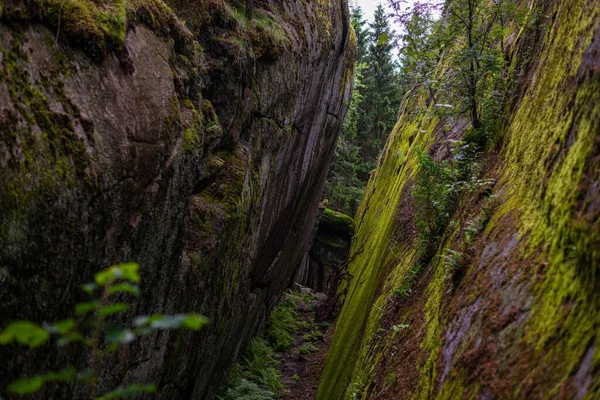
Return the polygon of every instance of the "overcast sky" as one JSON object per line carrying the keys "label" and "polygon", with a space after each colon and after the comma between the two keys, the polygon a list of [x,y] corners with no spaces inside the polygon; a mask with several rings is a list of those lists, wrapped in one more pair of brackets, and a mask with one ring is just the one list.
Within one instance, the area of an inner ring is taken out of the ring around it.
{"label": "overcast sky", "polygon": [[[388,6],[387,0],[350,0],[349,2],[351,7],[354,5],[360,6],[363,11],[364,17],[370,22],[372,22],[373,17],[375,10],[379,4],[383,4],[389,14],[392,10]],[[390,22],[393,27],[398,33],[399,27],[395,25],[391,20]],[[411,5],[415,0],[408,0],[406,5]]]}

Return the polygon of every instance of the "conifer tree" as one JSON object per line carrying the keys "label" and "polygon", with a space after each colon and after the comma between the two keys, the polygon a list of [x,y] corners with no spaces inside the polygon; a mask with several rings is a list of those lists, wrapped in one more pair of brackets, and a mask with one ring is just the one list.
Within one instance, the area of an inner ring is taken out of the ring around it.
{"label": "conifer tree", "polygon": [[374,16],[373,23],[368,26],[360,7],[352,7],[352,24],[357,36],[357,62],[353,94],[348,114],[344,123],[333,164],[326,184],[325,195],[331,208],[350,214],[354,214],[367,182],[385,142],[395,123],[401,98],[397,68],[393,58],[394,42],[394,33],[391,29],[384,8],[380,4]]}
{"label": "conifer tree", "polygon": [[352,8],[351,13],[351,22],[356,34],[357,40],[357,59],[356,61],[357,65],[364,62],[367,50],[368,33],[366,29],[365,30],[366,23],[362,9],[358,6]]}
{"label": "conifer tree", "polygon": [[[365,115],[359,121],[357,125],[359,139],[362,141],[362,156],[364,161],[373,167],[380,152],[397,119],[398,110],[401,100],[401,96],[396,63],[393,58],[393,52],[395,48],[394,33],[390,26],[384,7],[380,4],[375,11],[373,23],[369,24],[369,36],[366,60],[367,67],[364,72],[364,93]],[[369,177],[363,174],[362,179],[366,181]]]}
{"label": "conifer tree", "polygon": [[365,112],[363,98],[364,89],[362,72],[366,67],[365,60],[367,48],[368,33],[366,29],[366,24],[361,7],[352,7],[351,21],[357,37],[357,58],[355,71],[353,92],[349,108],[338,143],[333,163],[326,183],[324,196],[329,202],[329,207],[342,212],[352,215],[355,211],[363,195],[365,182],[359,179],[359,173],[364,169],[361,154],[361,144],[357,134],[358,121],[364,118]]}

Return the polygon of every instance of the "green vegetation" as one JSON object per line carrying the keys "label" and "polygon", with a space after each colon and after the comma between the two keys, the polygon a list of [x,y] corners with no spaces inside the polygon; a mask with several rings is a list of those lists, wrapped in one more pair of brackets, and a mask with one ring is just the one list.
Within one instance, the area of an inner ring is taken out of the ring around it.
{"label": "green vegetation", "polygon": [[427,263],[435,252],[452,214],[454,213],[456,195],[452,189],[452,171],[441,162],[435,161],[420,149],[416,149],[419,166],[412,192],[415,204],[415,224],[418,230],[418,246],[420,254],[421,262]]}
{"label": "green vegetation", "polygon": [[395,373],[390,373],[386,378],[385,382],[385,386],[388,387],[394,386],[397,383],[398,379],[398,375]]}
{"label": "green vegetation", "polygon": [[[250,343],[242,357],[232,368],[229,374],[227,386],[217,398],[221,400],[235,400],[276,399],[286,391],[279,370],[282,363],[290,359],[298,360],[300,356],[306,356],[317,350],[317,343],[323,340],[323,330],[329,326],[325,323],[317,324],[301,303],[307,306],[315,300],[315,296],[309,292],[303,295],[299,292],[287,291],[285,299],[276,306],[269,316],[266,327]],[[302,378],[298,375],[287,376],[295,382],[299,382]],[[300,314],[297,310],[298,305],[305,311]]]}
{"label": "green vegetation", "polygon": [[321,221],[334,226],[352,231],[354,230],[354,222],[352,218],[342,213],[337,212],[327,208],[323,211],[323,213],[321,217]]}
{"label": "green vegetation", "polygon": [[104,400],[133,396],[157,391],[154,384],[134,384],[118,388],[97,397],[97,385],[100,379],[100,366],[101,360],[113,354],[123,346],[128,344],[140,337],[148,335],[157,330],[176,329],[184,328],[198,331],[208,323],[208,319],[197,314],[159,315],[139,316],[133,319],[132,327],[124,327],[116,323],[111,317],[129,311],[129,304],[121,300],[126,296],[138,296],[140,291],[138,284],[140,280],[138,264],[130,263],[115,266],[97,273],[93,282],[82,286],[82,290],[91,297],[89,302],[77,304],[72,318],[41,326],[29,321],[17,321],[10,324],[0,332],[0,345],[9,345],[15,342],[33,348],[43,345],[55,337],[57,346],[61,347],[78,343],[86,347],[91,352],[91,361],[88,369],[79,371],[70,366],[62,371],[53,371],[30,377],[24,377],[8,385],[8,392],[19,395],[27,395],[42,389],[45,384],[51,382],[73,382],[89,384],[89,399]]}
{"label": "green vegetation", "polygon": [[89,56],[98,61],[104,58],[112,50],[121,51],[123,47],[128,25],[133,22],[145,23],[152,29],[159,34],[181,40],[185,36],[182,27],[173,13],[165,3],[159,0],[72,0],[68,1],[56,0],[40,0],[30,7],[25,7],[17,2],[6,2],[0,18],[4,20],[28,20],[42,22],[55,31],[55,41],[64,36],[73,45],[85,51]]}
{"label": "green vegetation", "polygon": [[[597,194],[590,194],[591,176],[598,177],[597,145],[592,144],[598,132],[598,72],[589,65],[600,8],[589,2],[491,2],[469,0],[443,3],[450,6],[441,25],[418,8],[406,16],[415,40],[403,47],[411,91],[405,99],[400,118],[358,210],[356,240],[370,256],[358,257],[349,269],[355,279],[350,283],[319,389],[319,399],[342,398],[369,398],[378,363],[394,339],[395,328],[384,334],[379,328],[391,295],[415,295],[415,282],[424,283],[423,302],[423,338],[418,344],[422,352],[416,370],[421,377],[412,388],[411,399],[474,398],[487,391],[497,398],[526,397],[560,397],[585,367],[590,379],[586,398],[596,398],[600,390],[595,368],[600,364],[597,350],[592,357],[598,332],[598,233],[598,213],[589,208]],[[473,305],[477,298],[487,306],[478,309],[477,315],[449,361],[446,334],[458,317],[452,311]],[[416,240],[397,226],[404,186],[414,182]],[[516,303],[520,305],[519,322],[509,321],[500,327],[491,326]],[[472,338],[482,337],[495,328],[498,334],[486,349],[473,347]],[[499,301],[489,293],[494,280],[501,280],[507,294]],[[485,376],[473,376],[473,366],[492,365],[492,386]],[[495,245],[504,246],[518,234],[519,240],[514,249],[501,247],[494,257]],[[442,362],[452,362],[450,374],[440,379]],[[474,268],[474,261],[492,256],[494,263]],[[450,289],[464,275],[460,293]],[[452,154],[448,156],[448,136],[455,142]],[[509,266],[497,265],[502,257],[510,257]],[[399,322],[410,312],[399,307]],[[427,264],[421,265],[423,248],[427,249]],[[540,26],[547,14],[551,27]],[[518,93],[513,90],[517,79],[521,79]],[[394,236],[401,232],[403,241]]]}
{"label": "green vegetation", "polygon": [[311,332],[303,336],[303,341],[306,342],[317,342],[322,340],[323,336],[323,332],[322,332],[318,330],[312,330]]}
{"label": "green vegetation", "polygon": [[280,372],[276,369],[279,365],[278,354],[286,351],[295,344],[294,334],[301,326],[301,319],[297,312],[295,303],[290,299],[286,299],[276,306],[270,315],[266,329],[256,338],[252,340],[240,362],[234,365],[229,375],[227,388],[218,398],[223,400],[256,399],[277,399],[277,393],[284,388],[280,378]]}
{"label": "green vegetation", "polygon": [[352,9],[352,23],[357,39],[357,64],[354,79],[354,87],[348,113],[343,125],[342,133],[339,139],[335,157],[327,180],[324,197],[329,200],[329,207],[349,215],[354,215],[371,172],[375,168],[377,159],[390,132],[396,121],[401,96],[397,63],[393,60],[394,34],[390,27],[385,9],[381,6],[376,9],[373,23],[367,27],[360,6]]}
{"label": "green vegetation", "polygon": [[[419,6],[406,9],[400,0],[388,1],[396,11],[396,21],[406,28],[401,49],[403,70],[408,85],[428,93],[428,102],[435,104],[434,112],[456,118],[468,114],[473,130],[465,135],[483,149],[498,131],[498,124],[505,106],[511,98],[512,83],[510,77],[504,41],[509,29],[526,24],[528,13],[513,2],[504,1],[468,0],[445,2],[435,0],[422,2]],[[446,18],[440,19],[432,16],[443,9]],[[440,75],[436,70],[441,61],[445,65]]]}
{"label": "green vegetation", "polygon": [[269,317],[268,326],[269,326],[266,332],[266,336],[273,347],[276,351],[284,351],[295,343],[294,335],[298,328],[299,315],[296,311],[296,306],[294,302],[290,300],[283,300],[273,311]]}
{"label": "green vegetation", "polygon": [[317,349],[313,343],[309,342],[305,343],[297,349],[294,351],[296,352],[300,355],[308,355],[317,350]]}

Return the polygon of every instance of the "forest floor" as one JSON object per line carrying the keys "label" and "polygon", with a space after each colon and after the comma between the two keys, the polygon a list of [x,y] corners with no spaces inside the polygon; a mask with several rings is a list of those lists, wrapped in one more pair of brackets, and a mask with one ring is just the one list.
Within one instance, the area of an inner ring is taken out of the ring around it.
{"label": "forest floor", "polygon": [[293,400],[308,399],[313,400],[317,398],[317,392],[320,379],[334,331],[333,326],[326,322],[320,323],[315,322],[314,306],[303,310],[300,306],[297,311],[304,322],[303,326],[296,332],[295,337],[296,342],[292,349],[283,355],[279,369],[281,376],[281,380],[286,389],[280,393],[280,398]]}

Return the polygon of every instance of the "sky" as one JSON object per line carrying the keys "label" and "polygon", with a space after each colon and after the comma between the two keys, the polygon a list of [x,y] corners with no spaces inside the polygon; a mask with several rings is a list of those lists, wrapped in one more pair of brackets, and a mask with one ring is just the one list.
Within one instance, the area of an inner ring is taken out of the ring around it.
{"label": "sky", "polygon": [[[389,12],[393,11],[388,7],[387,0],[350,0],[349,2],[351,6],[355,4],[358,6],[360,6],[363,11],[364,17],[370,22],[372,22],[373,17],[375,10],[380,3],[383,4],[387,11]],[[399,31],[399,27],[390,21],[391,24],[396,31]],[[408,0],[406,5],[411,5],[415,0]]]}

